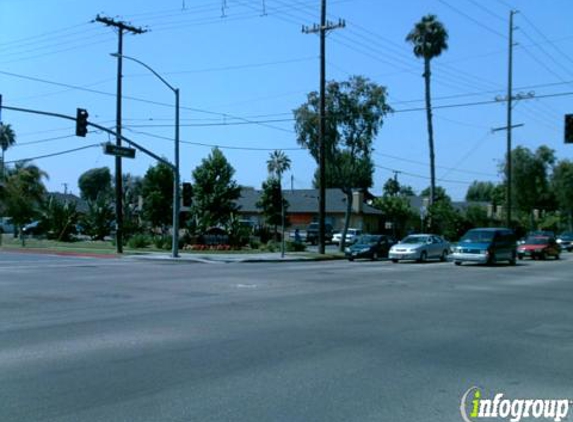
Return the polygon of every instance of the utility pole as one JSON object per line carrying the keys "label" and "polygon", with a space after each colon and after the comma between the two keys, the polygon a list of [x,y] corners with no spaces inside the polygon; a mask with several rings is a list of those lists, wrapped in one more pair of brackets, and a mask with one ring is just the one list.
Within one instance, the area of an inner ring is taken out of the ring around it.
{"label": "utility pole", "polygon": [[512,140],[512,80],[513,58],[513,33],[514,29],[513,22],[513,17],[516,11],[510,10],[509,29],[509,48],[508,71],[508,82],[507,105],[507,163],[506,165],[507,169],[506,204],[506,216],[507,220],[506,224],[509,229],[511,227],[512,207],[512,160],[511,156]]}
{"label": "utility pole", "polygon": [[326,20],[326,0],[321,0],[321,21],[320,25],[314,24],[312,28],[303,26],[302,33],[319,33],[320,37],[320,87],[319,148],[319,254],[325,254],[325,210],[326,206],[325,195],[326,177],[325,166],[326,162],[325,157],[326,150],[325,145],[325,107],[326,75],[326,43],[325,41],[327,32],[336,29],[345,27],[345,22],[342,20],[335,24]]}
{"label": "utility pole", "polygon": [[[116,145],[121,147],[122,106],[122,73],[123,35],[125,31],[135,34],[141,34],[147,32],[146,30],[132,26],[124,22],[97,15],[95,21],[111,27],[117,28],[118,36],[118,48],[117,84],[116,113]],[[116,213],[116,247],[117,253],[123,253],[123,207],[122,166],[122,158],[116,155],[115,162],[115,183],[116,187],[115,191]]]}

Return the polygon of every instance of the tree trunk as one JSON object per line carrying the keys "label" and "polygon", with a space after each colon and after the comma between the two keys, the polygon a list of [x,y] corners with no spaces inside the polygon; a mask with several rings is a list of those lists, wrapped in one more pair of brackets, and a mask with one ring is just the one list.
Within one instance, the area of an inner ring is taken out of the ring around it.
{"label": "tree trunk", "polygon": [[1,154],[0,173],[0,180],[4,180],[5,178],[5,173],[4,169],[5,163],[4,165],[5,156],[5,152],[4,148],[0,148],[1,150]]}
{"label": "tree trunk", "polygon": [[342,189],[342,190],[346,196],[346,202],[345,220],[339,247],[339,251],[343,253],[345,246],[345,242],[347,233],[349,226],[352,209],[352,200],[353,198],[352,189]]}
{"label": "tree trunk", "polygon": [[435,198],[435,160],[434,149],[433,128],[432,117],[431,98],[430,81],[431,77],[430,64],[430,60],[425,57],[424,62],[425,97],[427,120],[428,137],[430,161],[430,192],[429,205],[432,206]]}

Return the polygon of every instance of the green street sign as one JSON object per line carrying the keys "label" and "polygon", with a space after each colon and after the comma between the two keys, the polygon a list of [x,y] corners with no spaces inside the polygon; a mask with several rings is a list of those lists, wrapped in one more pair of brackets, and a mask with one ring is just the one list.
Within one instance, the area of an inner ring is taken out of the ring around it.
{"label": "green street sign", "polygon": [[115,145],[111,143],[105,143],[104,146],[104,154],[116,156],[126,158],[135,158],[136,150],[132,148],[120,146]]}

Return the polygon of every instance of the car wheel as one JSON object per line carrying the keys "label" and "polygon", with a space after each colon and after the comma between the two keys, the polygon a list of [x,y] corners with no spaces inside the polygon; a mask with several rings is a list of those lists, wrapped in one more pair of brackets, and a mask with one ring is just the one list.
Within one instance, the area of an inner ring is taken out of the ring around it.
{"label": "car wheel", "polygon": [[351,262],[354,261],[354,258],[351,257],[347,259]]}
{"label": "car wheel", "polygon": [[558,260],[560,259],[560,254],[559,253],[555,255],[555,259]]}
{"label": "car wheel", "polygon": [[392,259],[393,264],[394,263],[398,263],[398,259]]}
{"label": "car wheel", "polygon": [[515,266],[516,264],[516,256],[515,251],[513,254],[512,252],[512,257],[509,261],[510,265]]}
{"label": "car wheel", "polygon": [[378,252],[373,252],[372,256],[372,260],[376,261],[377,259],[378,261],[379,257]]}
{"label": "car wheel", "polygon": [[460,261],[455,261],[455,265],[457,266],[461,266],[462,264],[462,262]]}
{"label": "car wheel", "polygon": [[523,254],[518,254],[518,258],[519,260],[523,260],[524,256]]}
{"label": "car wheel", "polygon": [[440,257],[440,261],[443,262],[445,262],[447,259],[448,251],[444,250],[441,255]]}
{"label": "car wheel", "polygon": [[542,260],[546,260],[546,254],[547,253],[543,252],[539,255],[539,259]]}
{"label": "car wheel", "polygon": [[425,262],[427,259],[427,255],[426,251],[422,251],[418,260],[418,262]]}
{"label": "car wheel", "polygon": [[495,254],[491,253],[489,257],[487,263],[488,265],[492,265],[495,264],[496,260]]}

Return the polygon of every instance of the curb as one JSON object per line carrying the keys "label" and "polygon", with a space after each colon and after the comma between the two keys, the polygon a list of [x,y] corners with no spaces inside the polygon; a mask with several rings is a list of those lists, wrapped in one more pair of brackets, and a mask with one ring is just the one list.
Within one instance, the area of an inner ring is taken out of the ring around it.
{"label": "curb", "polygon": [[37,248],[28,248],[24,249],[20,248],[0,248],[0,252],[31,254],[54,255],[60,256],[83,257],[94,258],[111,259],[116,258],[114,259],[122,258],[121,256],[114,253],[108,254],[97,253],[91,252],[84,252],[64,251],[51,249]]}

